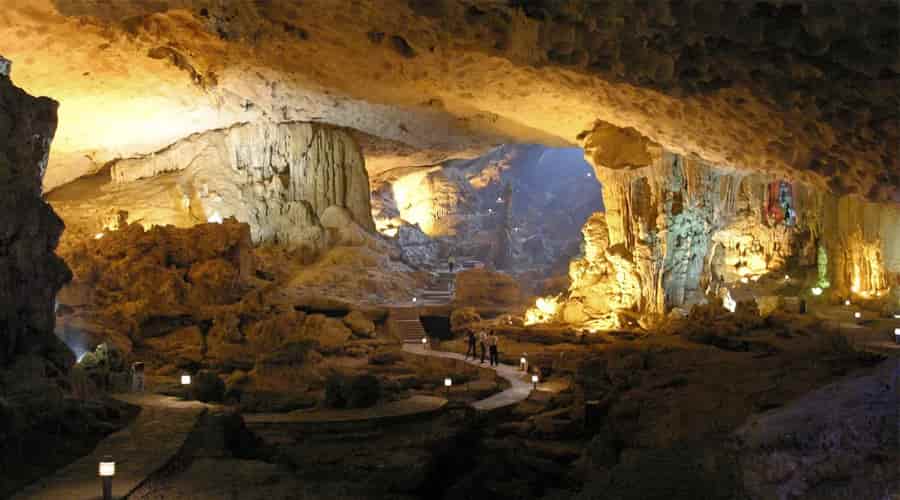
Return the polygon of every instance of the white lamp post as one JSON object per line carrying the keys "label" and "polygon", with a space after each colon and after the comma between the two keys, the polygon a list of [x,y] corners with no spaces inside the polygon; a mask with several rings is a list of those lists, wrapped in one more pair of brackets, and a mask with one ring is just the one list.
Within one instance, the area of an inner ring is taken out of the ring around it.
{"label": "white lamp post", "polygon": [[520,368],[523,372],[527,371],[527,358],[523,356],[523,357],[520,358]]}
{"label": "white lamp post", "polygon": [[450,389],[452,385],[452,379],[450,378],[445,378],[444,381],[444,385],[446,389],[446,393],[449,398]]}
{"label": "white lamp post", "polygon": [[112,500],[112,479],[115,474],[115,463],[111,456],[104,456],[102,460],[99,462],[98,473],[102,481],[103,500]]}
{"label": "white lamp post", "polygon": [[428,345],[428,341],[427,337],[423,337],[421,341],[423,348],[426,348],[427,350]]}
{"label": "white lamp post", "polygon": [[895,342],[898,344],[900,344],[900,328],[895,328],[894,331],[895,338]]}
{"label": "white lamp post", "polygon": [[854,314],[854,318],[859,319],[863,316],[862,315],[860,312],[855,312]]}
{"label": "white lamp post", "polygon": [[533,385],[533,389],[536,390],[539,379],[538,375],[536,373],[534,376],[533,374],[531,378]]}
{"label": "white lamp post", "polygon": [[181,377],[181,385],[186,386],[190,385],[191,383],[191,376],[188,374],[183,374]]}

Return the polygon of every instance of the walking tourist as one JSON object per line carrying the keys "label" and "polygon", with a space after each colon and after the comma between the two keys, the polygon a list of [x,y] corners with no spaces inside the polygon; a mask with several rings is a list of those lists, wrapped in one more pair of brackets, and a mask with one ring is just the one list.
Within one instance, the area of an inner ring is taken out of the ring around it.
{"label": "walking tourist", "polygon": [[489,338],[490,358],[490,366],[499,366],[498,350],[499,336],[493,331]]}
{"label": "walking tourist", "polygon": [[482,330],[479,334],[479,339],[481,350],[481,359],[479,363],[484,364],[487,351],[487,333]]}
{"label": "walking tourist", "polygon": [[473,360],[477,358],[476,341],[476,336],[473,330],[469,329],[467,333],[467,346],[466,359],[468,359],[470,355]]}

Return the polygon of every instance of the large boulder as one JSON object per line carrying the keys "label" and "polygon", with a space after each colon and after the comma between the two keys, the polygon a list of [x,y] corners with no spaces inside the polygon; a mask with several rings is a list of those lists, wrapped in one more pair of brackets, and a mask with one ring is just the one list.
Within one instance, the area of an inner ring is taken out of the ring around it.
{"label": "large boulder", "polygon": [[307,317],[303,329],[298,333],[299,339],[311,339],[317,342],[320,350],[324,352],[334,352],[343,348],[351,336],[351,331],[340,319],[328,317],[321,314],[312,314]]}
{"label": "large boulder", "polygon": [[473,269],[460,272],[456,275],[456,291],[455,300],[458,305],[483,306],[512,306],[519,305],[523,298],[518,283],[509,275],[484,269]]}
{"label": "large boulder", "polygon": [[361,337],[370,338],[375,337],[375,325],[373,321],[369,319],[361,311],[353,310],[348,315],[343,318],[344,324],[350,328],[354,334]]}

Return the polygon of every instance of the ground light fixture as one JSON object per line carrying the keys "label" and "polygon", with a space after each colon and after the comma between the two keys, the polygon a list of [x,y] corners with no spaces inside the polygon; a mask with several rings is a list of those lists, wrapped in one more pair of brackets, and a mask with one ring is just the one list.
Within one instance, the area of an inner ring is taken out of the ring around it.
{"label": "ground light fixture", "polygon": [[98,474],[101,478],[102,484],[102,495],[103,500],[112,500],[112,479],[116,471],[116,464],[112,457],[107,455],[103,457],[98,466]]}
{"label": "ground light fixture", "polygon": [[181,377],[181,385],[186,386],[191,384],[191,376],[188,374],[183,374]]}
{"label": "ground light fixture", "polygon": [[538,375],[534,374],[531,378],[532,383],[535,390],[537,389],[537,385],[539,381],[539,379]]}
{"label": "ground light fixture", "polygon": [[815,296],[819,296],[822,295],[823,291],[824,290],[820,287],[814,287],[811,289],[811,293]]}
{"label": "ground light fixture", "polygon": [[520,358],[520,368],[522,372],[527,371],[527,360],[524,356]]}
{"label": "ground light fixture", "polygon": [[895,342],[898,344],[900,344],[900,328],[895,328],[894,330]]}
{"label": "ground light fixture", "polygon": [[412,302],[415,302],[413,303],[417,302],[417,297],[412,297]]}
{"label": "ground light fixture", "polygon": [[444,385],[446,389],[446,392],[449,398],[450,389],[452,385],[452,379],[450,378],[445,378],[444,381]]}
{"label": "ground light fixture", "polygon": [[428,342],[428,341],[427,337],[423,337],[421,340],[421,342],[424,348],[427,348]]}
{"label": "ground light fixture", "polygon": [[854,318],[859,319],[863,316],[862,315],[860,312],[855,312],[854,314]]}
{"label": "ground light fixture", "polygon": [[851,305],[851,301],[848,299],[849,300],[845,300],[844,304],[845,306],[849,306]]}

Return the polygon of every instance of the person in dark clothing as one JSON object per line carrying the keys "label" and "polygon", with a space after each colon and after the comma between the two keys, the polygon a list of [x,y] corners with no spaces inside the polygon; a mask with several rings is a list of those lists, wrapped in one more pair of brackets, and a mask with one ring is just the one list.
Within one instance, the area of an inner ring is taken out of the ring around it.
{"label": "person in dark clothing", "polygon": [[487,334],[484,332],[479,332],[479,339],[481,350],[481,364],[485,363],[485,359],[487,352]]}
{"label": "person in dark clothing", "polygon": [[467,334],[467,345],[468,345],[465,359],[468,359],[470,355],[473,360],[477,358],[476,341],[476,336],[473,330],[469,330]]}
{"label": "person in dark clothing", "polygon": [[488,339],[489,346],[490,352],[490,366],[499,366],[498,346],[499,340],[497,334],[492,332]]}

